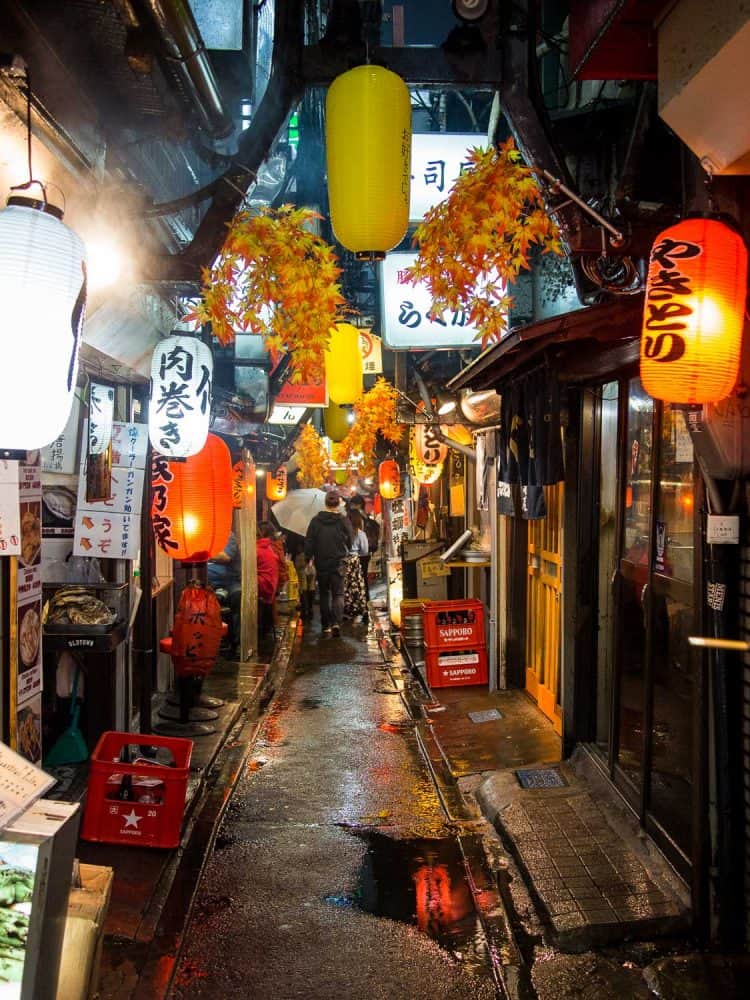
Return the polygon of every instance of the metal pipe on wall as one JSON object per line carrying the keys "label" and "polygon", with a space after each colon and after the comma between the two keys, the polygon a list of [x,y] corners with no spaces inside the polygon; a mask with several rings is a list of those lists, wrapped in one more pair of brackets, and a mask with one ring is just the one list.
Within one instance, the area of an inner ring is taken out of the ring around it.
{"label": "metal pipe on wall", "polygon": [[207,51],[189,5],[183,0],[146,0],[146,4],[166,49],[167,58],[176,66],[198,112],[205,130],[215,139],[223,139],[232,133],[234,126],[225,106]]}

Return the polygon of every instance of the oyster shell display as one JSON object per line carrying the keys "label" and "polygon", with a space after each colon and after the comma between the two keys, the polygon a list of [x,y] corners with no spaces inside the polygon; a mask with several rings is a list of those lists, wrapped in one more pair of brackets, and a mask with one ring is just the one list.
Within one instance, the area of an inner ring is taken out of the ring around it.
{"label": "oyster shell display", "polygon": [[58,590],[44,606],[42,620],[45,625],[102,625],[106,626],[113,625],[116,620],[116,614],[103,602],[86,589],[79,587],[65,587]]}
{"label": "oyster shell display", "polygon": [[43,503],[51,515],[60,520],[72,522],[75,513],[77,498],[75,494],[71,489],[61,486],[45,486],[43,490]]}

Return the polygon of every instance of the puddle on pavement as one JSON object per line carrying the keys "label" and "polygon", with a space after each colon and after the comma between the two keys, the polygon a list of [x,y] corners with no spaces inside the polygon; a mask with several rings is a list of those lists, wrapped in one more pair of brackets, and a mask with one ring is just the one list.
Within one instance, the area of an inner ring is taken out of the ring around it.
{"label": "puddle on pavement", "polygon": [[357,888],[353,894],[325,897],[331,905],[356,908],[368,913],[416,926],[471,971],[481,974],[488,965],[487,946],[466,878],[464,864],[457,844],[454,838],[395,840],[373,830],[349,831],[367,843],[367,851],[360,869]]}

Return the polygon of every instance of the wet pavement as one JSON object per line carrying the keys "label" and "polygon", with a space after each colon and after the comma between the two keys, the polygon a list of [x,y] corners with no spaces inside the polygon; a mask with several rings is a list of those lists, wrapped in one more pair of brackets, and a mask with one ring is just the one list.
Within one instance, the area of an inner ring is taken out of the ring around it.
{"label": "wet pavement", "polygon": [[176,1000],[203,997],[306,998],[490,998],[497,995],[488,948],[465,873],[463,853],[418,744],[418,736],[394,680],[399,671],[385,669],[378,646],[362,627],[350,626],[340,639],[319,639],[316,626],[302,645],[282,691],[270,709],[234,793],[199,885],[171,995]]}

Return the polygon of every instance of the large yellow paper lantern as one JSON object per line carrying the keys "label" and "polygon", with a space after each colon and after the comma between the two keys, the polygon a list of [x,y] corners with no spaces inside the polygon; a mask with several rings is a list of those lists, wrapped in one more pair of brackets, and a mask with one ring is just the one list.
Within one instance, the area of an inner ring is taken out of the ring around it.
{"label": "large yellow paper lantern", "polygon": [[353,404],[362,392],[362,380],[363,372],[359,333],[355,327],[347,323],[340,323],[331,328],[329,345],[325,355],[325,371],[329,400],[336,404]]}
{"label": "large yellow paper lantern", "polygon": [[323,418],[325,434],[333,442],[339,442],[343,440],[351,428],[349,418],[351,411],[348,407],[341,406],[334,402],[330,402],[323,412]]}
{"label": "large yellow paper lantern", "polygon": [[651,252],[646,289],[641,347],[641,378],[644,388],[652,397],[673,403],[698,404],[717,402],[730,394],[736,383],[739,369],[747,290],[747,251],[742,237],[725,223],[712,218],[694,218],[684,220],[664,231],[657,237]]}
{"label": "large yellow paper lantern", "polygon": [[329,88],[326,101],[326,145],[329,198],[332,226],[338,242],[359,256],[380,258],[402,241],[408,227],[411,165],[411,112],[409,91],[403,80],[391,71],[375,65],[362,65],[337,77]]}

